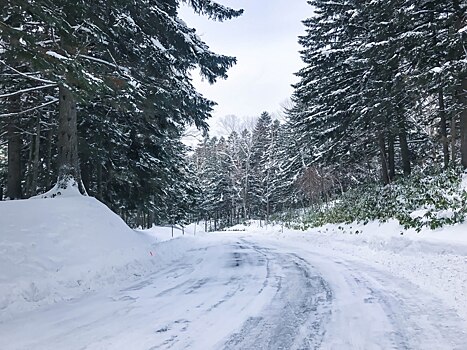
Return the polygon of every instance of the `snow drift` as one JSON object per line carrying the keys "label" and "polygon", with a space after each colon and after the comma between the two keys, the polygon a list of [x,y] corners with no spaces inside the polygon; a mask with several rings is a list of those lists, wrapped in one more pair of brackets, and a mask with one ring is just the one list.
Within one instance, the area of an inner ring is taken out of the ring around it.
{"label": "snow drift", "polygon": [[20,312],[28,311],[37,307],[73,298],[85,292],[104,288],[121,280],[136,278],[150,268],[154,261],[151,257],[151,245],[155,240],[146,234],[134,232],[115,214],[102,203],[91,197],[75,196],[68,194],[51,199],[35,199],[0,202],[0,322]]}

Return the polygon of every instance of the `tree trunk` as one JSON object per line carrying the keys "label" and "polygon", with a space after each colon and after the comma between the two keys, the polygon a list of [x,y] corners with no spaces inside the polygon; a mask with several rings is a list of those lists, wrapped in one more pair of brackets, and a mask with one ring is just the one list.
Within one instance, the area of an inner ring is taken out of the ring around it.
{"label": "tree trunk", "polygon": [[389,179],[391,183],[394,180],[395,176],[395,151],[394,140],[394,136],[391,132],[388,137],[388,165]]}
{"label": "tree trunk", "polygon": [[100,200],[102,200],[103,196],[103,192],[102,175],[102,165],[100,161],[97,164],[97,198]]}
{"label": "tree trunk", "polygon": [[386,185],[390,183],[390,181],[388,171],[388,165],[387,161],[386,150],[384,134],[380,132],[379,137],[380,158],[381,163],[382,177],[383,183]]}
{"label": "tree trunk", "polygon": [[7,127],[8,143],[8,166],[7,187],[7,191],[6,196],[10,199],[20,199],[22,196],[22,187],[21,183],[22,177],[21,158],[22,140],[21,135],[14,120],[10,120],[10,121]]}
{"label": "tree trunk", "polygon": [[443,90],[441,87],[438,94],[439,107],[440,123],[440,131],[441,139],[443,150],[443,156],[444,166],[446,169],[449,165],[450,158],[449,155],[449,149],[447,133],[447,123],[446,118],[444,98]]}
{"label": "tree trunk", "polygon": [[32,175],[31,188],[31,192],[32,196],[37,194],[38,186],[38,177],[40,161],[40,146],[41,124],[41,118],[39,113],[38,112],[36,130],[36,135],[34,139],[34,153],[33,164]]}
{"label": "tree trunk", "polygon": [[456,117],[457,116],[453,115],[451,121],[451,160],[454,165],[457,159],[457,155],[456,140],[457,136],[456,129]]}
{"label": "tree trunk", "polygon": [[266,210],[266,222],[269,223],[270,209],[270,205],[269,196],[267,197]]}
{"label": "tree trunk", "polygon": [[48,188],[52,187],[51,179],[52,169],[52,150],[53,144],[54,126],[53,128],[54,122],[52,114],[53,113],[50,113],[49,124],[49,129],[47,133],[47,144],[46,165],[46,171],[45,184],[46,188]]}
{"label": "tree trunk", "polygon": [[[458,96],[461,107],[460,116],[460,139],[461,163],[463,168],[467,170],[467,77],[465,74],[460,76],[461,83],[460,86],[460,91],[458,91]],[[452,2],[454,11],[456,12],[456,19],[455,28],[456,32],[463,28],[465,24],[465,10],[461,6],[461,2],[458,0],[453,0]]]}
{"label": "tree trunk", "polygon": [[[114,177],[114,170],[113,170],[111,161],[109,160],[103,170],[107,170],[105,178],[105,186],[102,190],[102,193],[101,198],[104,198],[103,192],[104,194],[105,192],[105,199],[106,197],[111,204],[113,201],[113,193],[111,185]],[[109,153],[112,154],[113,150],[112,146],[110,145],[109,149]]]}
{"label": "tree trunk", "polygon": [[462,103],[462,110],[460,116],[460,125],[461,147],[461,160],[463,168],[467,170],[467,78],[464,78],[462,84],[462,90],[460,95]]}
{"label": "tree trunk", "polygon": [[410,154],[407,139],[406,125],[405,124],[404,116],[400,116],[398,125],[399,129],[399,137],[401,153],[402,163],[403,172],[405,176],[411,175],[411,171]]}
{"label": "tree trunk", "polygon": [[35,142],[34,141],[34,135],[30,135],[29,149],[27,161],[25,165],[26,169],[25,181],[23,191],[26,197],[27,196],[32,196],[32,178],[33,164],[34,146]]}
{"label": "tree trunk", "polygon": [[149,227],[147,228],[151,228],[153,225],[155,221],[155,214],[153,210],[152,209],[149,213]]}
{"label": "tree trunk", "polygon": [[78,152],[77,117],[76,102],[71,92],[67,87],[60,85],[59,90],[59,109],[58,132],[58,138],[57,142],[58,148],[58,189],[66,189],[70,186],[76,186],[83,195],[86,192],[82,183],[79,165]]}
{"label": "tree trunk", "polygon": [[[90,189],[90,187],[93,182],[93,175],[95,174],[95,170],[92,165],[90,161],[87,159],[85,160],[82,158],[87,157],[82,155],[80,163],[80,168],[81,180],[85,188]],[[93,193],[94,197],[95,193]]]}

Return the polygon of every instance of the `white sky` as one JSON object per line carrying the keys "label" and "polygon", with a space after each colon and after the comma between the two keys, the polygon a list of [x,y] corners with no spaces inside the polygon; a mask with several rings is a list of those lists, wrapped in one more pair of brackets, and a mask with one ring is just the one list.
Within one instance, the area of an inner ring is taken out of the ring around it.
{"label": "white sky", "polygon": [[213,113],[213,118],[210,122],[211,129],[215,129],[219,119],[227,115],[235,115],[241,118],[247,117],[258,116],[264,111],[274,113],[281,110],[281,104],[290,97],[293,89],[290,85],[298,80],[293,74],[304,66],[298,52],[301,48],[297,41],[299,35],[305,34],[305,28],[301,22],[312,15],[312,7],[304,0],[218,0],[222,4],[237,9],[242,7],[245,11],[241,17],[225,22],[215,22],[197,15],[189,8],[183,7],[180,11],[180,17],[191,27],[196,28],[198,35],[209,45],[211,50],[217,53],[235,56],[238,61],[237,65],[229,70],[229,78],[210,85],[206,82],[202,82],[197,72],[193,73],[195,87],[206,97],[218,103]]}

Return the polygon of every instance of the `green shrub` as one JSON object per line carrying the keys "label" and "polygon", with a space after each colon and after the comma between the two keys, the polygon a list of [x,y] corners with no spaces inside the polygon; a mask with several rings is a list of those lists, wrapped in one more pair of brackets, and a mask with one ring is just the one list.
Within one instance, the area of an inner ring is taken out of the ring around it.
{"label": "green shrub", "polygon": [[[330,205],[324,206],[319,210],[309,214],[303,220],[303,228],[321,226],[328,223],[336,224],[358,222],[366,224],[370,221],[378,220],[384,222],[390,219],[397,219],[404,228],[414,228],[419,232],[424,226],[433,229],[447,225],[463,222],[467,213],[467,191],[459,189],[462,176],[462,171],[458,168],[451,168],[446,170],[430,167],[431,168],[416,169],[410,177],[400,179],[389,185],[385,186],[370,184],[350,190],[338,198]],[[416,210],[424,213],[421,215],[414,215]]]}

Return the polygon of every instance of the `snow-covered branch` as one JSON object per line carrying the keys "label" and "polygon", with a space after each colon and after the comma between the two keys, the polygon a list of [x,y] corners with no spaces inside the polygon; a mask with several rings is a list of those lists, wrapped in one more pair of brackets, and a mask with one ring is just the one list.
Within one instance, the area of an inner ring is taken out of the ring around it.
{"label": "snow-covered branch", "polygon": [[36,77],[21,72],[7,64],[5,61],[1,60],[0,59],[0,63],[1,63],[11,70],[20,75],[29,79],[37,81],[44,83],[50,84],[54,84],[56,85],[57,83],[52,81]]}
{"label": "snow-covered branch", "polygon": [[54,99],[54,100],[44,103],[38,106],[33,107],[22,111],[12,113],[0,114],[0,118],[6,117],[17,116],[34,111],[35,110],[42,108],[55,103],[59,101],[59,99]]}
{"label": "snow-covered branch", "polygon": [[44,89],[48,88],[57,87],[57,84],[50,84],[46,85],[38,86],[34,87],[20,90],[14,92],[0,95],[0,98],[6,98],[22,94],[28,92]]}
{"label": "snow-covered branch", "polygon": [[129,70],[126,68],[118,65],[118,64],[107,61],[99,58],[87,55],[80,54],[78,57],[81,57],[89,60],[92,61],[103,64],[124,72],[126,72]]}

